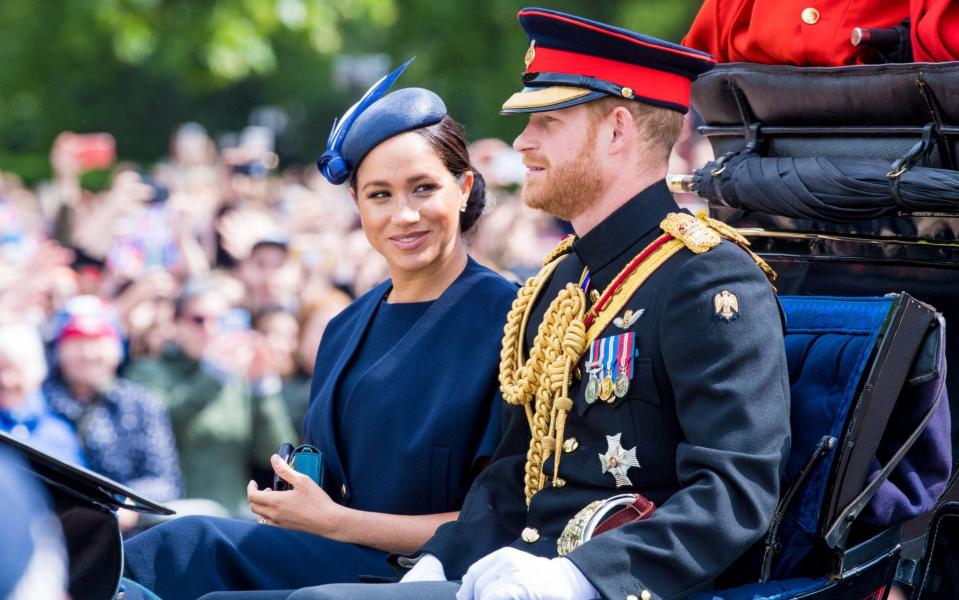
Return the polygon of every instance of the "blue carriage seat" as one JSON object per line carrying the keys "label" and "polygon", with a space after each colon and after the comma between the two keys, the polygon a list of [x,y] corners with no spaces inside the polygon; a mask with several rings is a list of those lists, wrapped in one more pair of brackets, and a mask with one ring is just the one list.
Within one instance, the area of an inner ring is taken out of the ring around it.
{"label": "blue carriage seat", "polygon": [[[896,572],[900,540],[894,522],[914,516],[891,510],[869,510],[877,502],[876,493],[884,486],[909,448],[925,435],[926,446],[946,443],[945,454],[932,478],[913,501],[917,511],[930,511],[949,476],[948,403],[940,401],[944,390],[943,326],[934,310],[903,293],[883,297],[851,298],[799,296],[780,298],[787,319],[785,340],[791,388],[792,446],[784,474],[783,495],[765,539],[717,582],[723,591],[695,594],[695,600],[783,600],[799,598],[883,598]],[[892,415],[901,415],[896,427],[905,434],[882,437]],[[850,535],[856,522],[868,521],[868,535],[855,534],[852,545]],[[912,411],[894,412],[898,398],[908,397]],[[925,427],[934,414],[939,428],[947,428],[943,441],[942,431],[927,432]],[[925,402],[914,419],[907,415],[916,413],[916,397]]]}

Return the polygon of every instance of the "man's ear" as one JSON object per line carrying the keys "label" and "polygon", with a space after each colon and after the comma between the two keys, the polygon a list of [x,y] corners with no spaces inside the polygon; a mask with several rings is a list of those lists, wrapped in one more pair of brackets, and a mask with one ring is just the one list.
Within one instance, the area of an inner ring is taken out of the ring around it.
{"label": "man's ear", "polygon": [[635,120],[631,112],[624,106],[616,106],[607,117],[607,120],[612,129],[612,135],[609,148],[610,154],[619,154],[629,149],[634,142],[637,134]]}

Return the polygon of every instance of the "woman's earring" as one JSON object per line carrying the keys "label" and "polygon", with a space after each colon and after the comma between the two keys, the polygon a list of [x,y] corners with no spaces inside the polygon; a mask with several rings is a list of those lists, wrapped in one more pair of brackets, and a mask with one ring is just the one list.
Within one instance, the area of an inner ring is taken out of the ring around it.
{"label": "woman's earring", "polygon": [[467,209],[469,203],[468,199],[461,205],[460,210],[461,213],[465,213]]}

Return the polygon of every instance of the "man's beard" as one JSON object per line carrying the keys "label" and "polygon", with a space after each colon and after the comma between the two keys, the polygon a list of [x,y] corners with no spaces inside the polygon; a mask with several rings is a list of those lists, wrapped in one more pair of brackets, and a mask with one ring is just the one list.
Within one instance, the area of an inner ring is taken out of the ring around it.
{"label": "man's beard", "polygon": [[595,158],[594,145],[594,133],[590,131],[580,152],[576,158],[563,165],[543,165],[546,169],[544,176],[531,187],[529,180],[524,183],[522,190],[522,199],[527,206],[544,211],[564,220],[571,220],[585,210],[606,191],[607,185]]}

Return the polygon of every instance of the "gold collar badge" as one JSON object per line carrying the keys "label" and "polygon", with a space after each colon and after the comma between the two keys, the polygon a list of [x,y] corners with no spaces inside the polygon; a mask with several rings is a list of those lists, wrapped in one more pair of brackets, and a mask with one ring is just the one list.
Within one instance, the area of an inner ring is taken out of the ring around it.
{"label": "gold collar badge", "polygon": [[534,60],[536,52],[535,51],[535,40],[531,40],[530,45],[525,55],[525,66],[527,70]]}

